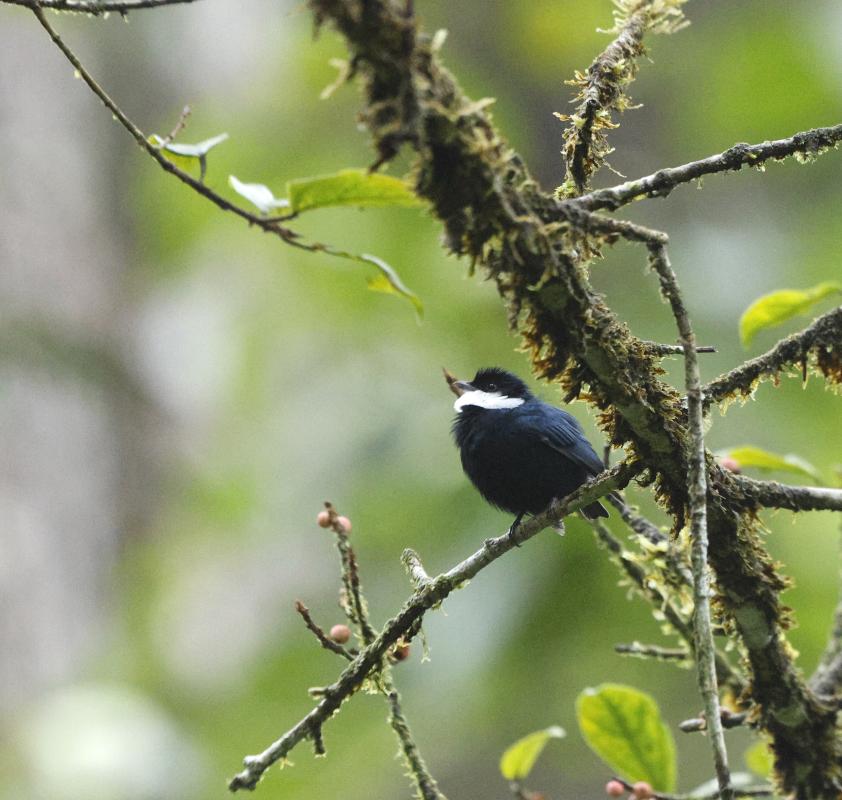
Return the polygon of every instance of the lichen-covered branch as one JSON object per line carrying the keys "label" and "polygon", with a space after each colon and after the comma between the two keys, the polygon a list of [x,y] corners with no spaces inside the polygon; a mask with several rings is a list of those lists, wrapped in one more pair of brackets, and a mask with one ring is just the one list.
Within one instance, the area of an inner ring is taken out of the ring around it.
{"label": "lichen-covered branch", "polygon": [[708,563],[707,506],[707,476],[701,384],[694,334],[679,288],[676,276],[670,264],[665,245],[651,245],[650,250],[650,263],[659,276],[662,292],[670,304],[676,321],[684,353],[689,429],[689,468],[687,477],[689,504],[691,519],[691,551],[693,574],[695,653],[698,689],[703,701],[713,753],[714,766],[722,800],[731,800],[733,793],[721,719],[710,605],[711,590]]}
{"label": "lichen-covered branch", "polygon": [[[602,411],[600,421],[613,445],[625,445],[655,476],[655,493],[680,528],[686,511],[689,432],[680,394],[658,378],[656,357],[635,339],[590,286],[581,259],[582,243],[595,250],[618,233],[577,233],[575,220],[560,208],[572,206],[542,192],[524,164],[495,130],[482,104],[466,99],[451,75],[441,66],[427,36],[407,33],[408,18],[402,4],[386,0],[308,0],[319,22],[333,22],[348,42],[349,52],[366,89],[365,119],[378,153],[394,138],[394,125],[379,122],[378,108],[412,109],[399,115],[404,134],[418,154],[414,170],[417,192],[430,201],[433,214],[443,222],[447,248],[483,267],[494,278],[508,308],[511,322],[523,335],[538,375],[561,381],[571,399],[586,389],[590,401]],[[711,562],[716,575],[721,611],[740,636],[752,674],[750,700],[763,727],[772,735],[778,770],[786,790],[807,795],[829,794],[836,786],[842,749],[836,740],[833,714],[806,687],[784,635],[787,619],[778,597],[785,584],[765,548],[742,501],[728,494],[734,486],[711,480],[707,507]],[[372,96],[372,86],[383,92],[390,86],[411,89],[412,104],[406,105],[404,96]],[[830,353],[823,363],[834,363]]]}
{"label": "lichen-covered branch", "polygon": [[[625,552],[621,543],[600,520],[590,520],[589,523],[595,532],[598,540],[612,555],[642,596],[646,598],[663,616],[666,621],[694,652],[696,645],[693,628],[673,602],[666,596],[638,562]],[[724,655],[716,651],[715,656],[716,669],[718,678],[723,684],[728,683],[737,695],[746,687],[741,677],[733,668]]]}
{"label": "lichen-covered branch", "polygon": [[788,138],[754,144],[738,143],[721,153],[676,167],[661,169],[653,174],[614,186],[593,191],[568,201],[590,211],[602,209],[615,210],[627,204],[643,198],[667,197],[677,186],[696,180],[710,174],[740,170],[743,166],[758,167],[770,160],[779,161],[792,156],[804,159],[811,159],[831,148],[836,148],[842,140],[842,124],[834,126],[813,129],[797,133]]}
{"label": "lichen-covered branch", "polygon": [[685,21],[680,8],[686,0],[620,0],[616,4],[614,32],[617,36],[591,64],[586,73],[577,72],[573,80],[568,82],[579,89],[576,109],[572,115],[556,114],[559,118],[570,122],[564,133],[564,155],[569,177],[560,192],[563,197],[580,194],[585,190],[592,174],[604,164],[606,157],[612,150],[608,143],[606,132],[618,126],[612,119],[612,111],[623,111],[631,106],[624,89],[636,76],[639,57],[645,53],[643,38],[648,31],[668,33],[679,29]]}
{"label": "lichen-covered branch", "polygon": [[704,389],[706,404],[722,402],[737,397],[746,397],[750,395],[760,380],[764,378],[774,378],[784,370],[796,366],[800,367],[803,381],[807,379],[808,369],[812,367],[827,379],[838,384],[842,383],[842,304],[816,319],[809,327],[782,340],[766,353],[750,360],[706,385]]}
{"label": "lichen-covered branch", "polygon": [[487,540],[480,549],[445,573],[439,575],[410,597],[396,616],[388,621],[373,641],[348,665],[335,682],[321,691],[321,700],[314,709],[260,754],[248,756],[244,759],[244,769],[229,781],[229,790],[254,789],[265,771],[273,764],[283,759],[303,740],[314,737],[345,701],[354,694],[368,677],[381,671],[383,659],[391,647],[417,627],[426,612],[437,606],[450,594],[462,586],[495,560],[569,514],[582,508],[611,492],[626,486],[641,469],[637,463],[623,462],[584,485],[567,497],[553,503],[547,511],[521,524],[516,530]]}
{"label": "lichen-covered branch", "polygon": [[744,475],[724,474],[720,472],[724,480],[729,481],[734,488],[734,496],[741,492],[744,498],[750,505],[774,508],[783,508],[796,512],[821,510],[842,511],[842,489],[790,485],[772,481],[754,479]]}

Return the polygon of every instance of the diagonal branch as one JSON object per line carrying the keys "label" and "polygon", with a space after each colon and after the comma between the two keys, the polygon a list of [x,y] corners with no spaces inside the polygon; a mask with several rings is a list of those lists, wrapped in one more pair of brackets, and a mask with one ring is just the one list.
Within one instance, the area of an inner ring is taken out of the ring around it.
{"label": "diagonal branch", "polygon": [[321,700],[315,708],[262,753],[244,758],[245,769],[233,777],[229,783],[229,790],[253,789],[264,773],[271,765],[284,758],[304,739],[314,737],[345,701],[355,693],[366,679],[380,670],[383,658],[392,646],[417,626],[426,612],[440,604],[446,597],[500,557],[566,516],[588,505],[597,499],[628,484],[641,468],[637,463],[622,462],[561,500],[553,503],[547,511],[520,525],[516,530],[487,540],[480,549],[445,573],[441,574],[413,593],[396,616],[389,620],[374,640],[360,652],[333,684],[324,689]]}
{"label": "diagonal branch", "polygon": [[224,211],[235,214],[263,231],[277,236],[288,245],[312,253],[320,253],[370,264],[377,262],[372,257],[364,255],[357,256],[328,244],[303,241],[298,233],[280,224],[281,220],[262,217],[252,213],[232,203],[204,184],[201,180],[197,180],[168,160],[97,82],[48,21],[43,10],[44,4],[37,0],[31,0],[24,4],[32,10],[39,22],[88,86],[118,121],[132,136],[140,147],[150,155],[162,168]]}
{"label": "diagonal branch", "polygon": [[711,594],[708,561],[707,500],[707,474],[700,372],[695,347],[695,338],[674,271],[671,267],[665,245],[650,245],[650,263],[659,275],[662,291],[670,303],[684,349],[685,375],[690,436],[688,483],[689,506],[691,518],[691,545],[693,576],[695,654],[699,692],[703,700],[713,754],[714,767],[722,800],[731,800],[733,793],[722,724],[717,682],[715,652],[711,620],[710,599]]}
{"label": "diagonal branch", "polygon": [[614,210],[642,198],[667,197],[678,185],[696,180],[708,174],[740,170],[743,166],[756,167],[770,160],[778,161],[791,156],[806,158],[813,158],[832,148],[836,148],[842,139],[842,124],[834,126],[814,129],[797,133],[788,138],[754,144],[738,143],[721,153],[676,167],[659,170],[653,174],[612,187],[596,190],[568,201],[590,211],[602,209]]}
{"label": "diagonal branch", "polygon": [[146,9],[151,9],[180,4],[184,4],[196,2],[196,0],[0,0],[0,3],[23,6],[34,10],[38,7],[57,11],[84,13],[89,15],[96,16],[112,13],[126,14],[132,11]]}
{"label": "diagonal branch", "polygon": [[726,401],[736,396],[748,397],[762,378],[775,377],[785,368],[800,365],[803,379],[806,380],[807,369],[811,362],[827,378],[842,384],[842,306],[838,306],[818,318],[807,328],[782,340],[766,353],[750,360],[733,370],[717,378],[704,387],[705,405]]}

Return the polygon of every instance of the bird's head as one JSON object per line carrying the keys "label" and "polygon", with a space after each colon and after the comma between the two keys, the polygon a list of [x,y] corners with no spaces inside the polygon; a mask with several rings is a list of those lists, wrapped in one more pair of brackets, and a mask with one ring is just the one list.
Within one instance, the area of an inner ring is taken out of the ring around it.
{"label": "bird's head", "polygon": [[449,387],[458,396],[453,408],[458,412],[468,407],[489,410],[499,410],[516,408],[533,397],[525,383],[516,376],[500,368],[484,368],[479,370],[473,379],[469,382],[448,378]]}

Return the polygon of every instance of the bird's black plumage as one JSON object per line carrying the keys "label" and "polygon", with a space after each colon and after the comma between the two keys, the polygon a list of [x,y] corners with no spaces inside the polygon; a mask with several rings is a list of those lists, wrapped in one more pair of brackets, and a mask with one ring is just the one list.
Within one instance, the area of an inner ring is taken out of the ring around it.
{"label": "bird's black plumage", "polygon": [[[536,398],[519,378],[500,368],[481,369],[471,382],[454,382],[453,387],[460,395],[454,406],[458,413],[453,424],[453,435],[459,450],[464,471],[488,503],[518,516],[543,512],[554,498],[564,497],[604,469],[602,462],[585,437],[581,427],[573,416]],[[607,510],[596,501],[584,509],[585,515],[591,518],[607,516]]]}

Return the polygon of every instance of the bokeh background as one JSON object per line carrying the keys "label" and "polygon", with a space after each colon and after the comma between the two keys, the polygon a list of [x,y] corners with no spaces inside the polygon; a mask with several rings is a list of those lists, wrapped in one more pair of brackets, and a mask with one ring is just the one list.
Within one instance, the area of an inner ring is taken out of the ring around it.
{"label": "bokeh background", "polygon": [[[316,645],[292,609],[300,597],[326,627],[337,621],[338,567],[330,538],[313,521],[326,497],[351,518],[373,618],[383,622],[411,589],[398,560],[404,546],[417,548],[430,572],[447,568],[510,522],[482,502],[463,477],[448,433],[452,404],[439,369],[469,376],[480,365],[499,364],[529,374],[493,287],[441,252],[438,225],[420,210],[321,211],[301,220],[300,231],[340,247],[375,253],[394,265],[425,302],[426,320],[418,326],[407,303],[366,290],[363,267],[293,250],[222,213],[154,166],[94,98],[25,9],[3,6],[0,10],[0,504],[0,796],[12,800],[194,800],[226,797],[225,779],[311,708],[306,687],[328,683],[343,665]],[[549,748],[529,784],[554,796],[601,797],[608,773],[575,732],[574,701],[581,689],[610,679],[654,693],[672,726],[700,709],[691,672],[613,655],[615,641],[660,641],[659,629],[641,600],[631,599],[587,528],[573,520],[564,539],[548,533],[499,562],[427,618],[430,662],[417,649],[396,671],[411,723],[431,767],[450,798],[508,796],[496,765],[504,746],[530,730],[561,723],[570,735]],[[191,143],[226,130],[231,139],[211,153],[207,183],[226,194],[228,173],[283,191],[285,180],[371,163],[368,138],[354,125],[359,96],[352,86],[319,100],[345,50],[331,31],[314,40],[306,8],[284,0],[210,1],[103,20],[56,16],[54,23],[102,83],[145,131],[166,134],[188,101],[195,110],[182,140]],[[693,25],[673,37],[654,39],[631,95],[643,107],[624,114],[611,163],[629,178],[751,142],[839,122],[842,109],[842,6],[836,1],[749,0],[728,4],[697,0],[686,7]],[[736,335],[738,315],[754,297],[778,287],[805,287],[840,275],[842,156],[830,153],[812,165],[784,164],[705,181],[627,210],[629,217],[670,231],[674,261],[702,342],[719,348],[702,362],[706,380],[745,359]],[[496,121],[548,188],[562,182],[561,126],[551,113],[568,109],[567,79],[605,45],[612,12],[608,0],[418,1],[418,13],[428,30],[449,29],[443,56],[473,98],[494,96]],[[257,791],[262,798],[410,797],[381,697],[357,696],[325,730],[329,758],[315,760],[306,746],[295,752],[293,769],[272,769]],[[708,443],[715,449],[748,443],[806,457],[832,482],[842,442],[838,399],[815,380],[760,387],[754,402],[714,417]],[[798,613],[791,639],[807,672],[816,664],[835,604],[838,530],[831,514],[767,515],[769,545],[796,583],[785,599]],[[619,245],[593,272],[594,283],[640,336],[670,342],[676,334],[639,249]],[[706,740],[678,734],[680,787],[687,790],[711,776]],[[602,440],[584,403],[571,407],[597,444]],[[737,768],[749,738],[727,734]],[[631,493],[649,514],[663,521],[644,493]],[[560,401],[556,387],[535,385],[543,398]],[[777,337],[761,335],[751,353],[761,352]],[[604,169],[597,186],[620,180]]]}

